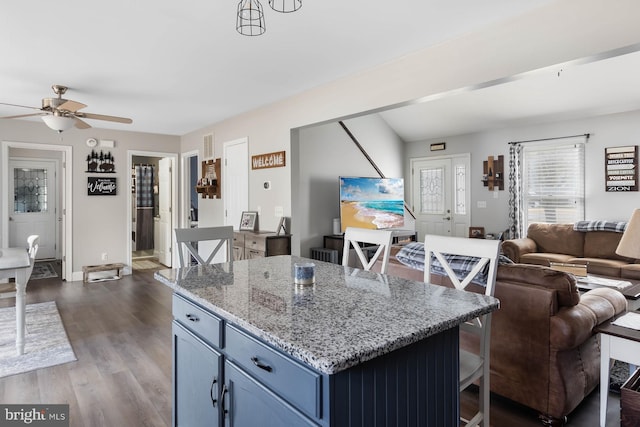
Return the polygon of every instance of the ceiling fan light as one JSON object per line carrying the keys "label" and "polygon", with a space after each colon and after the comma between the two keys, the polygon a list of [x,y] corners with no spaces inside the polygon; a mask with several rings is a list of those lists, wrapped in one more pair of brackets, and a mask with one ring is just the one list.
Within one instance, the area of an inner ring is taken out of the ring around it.
{"label": "ceiling fan light", "polygon": [[262,6],[258,0],[241,0],[238,5],[236,29],[240,34],[248,36],[255,36],[263,34],[266,30],[263,10]]}
{"label": "ceiling fan light", "polygon": [[278,12],[284,13],[288,13],[296,11],[301,8],[302,4],[302,0],[269,0],[268,2],[270,7],[274,10]]}
{"label": "ceiling fan light", "polygon": [[42,117],[42,118],[46,125],[50,128],[59,132],[67,130],[71,128],[75,125],[75,120],[74,118],[56,115],[46,115]]}

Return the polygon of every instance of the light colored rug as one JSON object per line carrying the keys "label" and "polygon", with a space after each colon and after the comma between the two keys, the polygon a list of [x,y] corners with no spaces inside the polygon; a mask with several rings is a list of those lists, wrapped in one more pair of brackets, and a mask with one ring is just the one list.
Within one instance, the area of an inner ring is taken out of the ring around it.
{"label": "light colored rug", "polygon": [[53,267],[50,263],[42,262],[34,264],[34,268],[30,280],[35,280],[47,278],[58,277],[58,276]]}
{"label": "light colored rug", "polygon": [[164,267],[160,264],[156,262],[149,260],[135,260],[133,261],[132,262],[132,268],[137,270],[141,270],[158,268],[162,268]]}
{"label": "light colored rug", "polygon": [[55,302],[51,301],[37,304],[30,304],[26,306],[25,317],[26,328],[25,335],[25,353],[21,356],[17,355],[15,342],[16,334],[15,307],[0,308],[0,378],[69,362],[77,360],[69,341]]}

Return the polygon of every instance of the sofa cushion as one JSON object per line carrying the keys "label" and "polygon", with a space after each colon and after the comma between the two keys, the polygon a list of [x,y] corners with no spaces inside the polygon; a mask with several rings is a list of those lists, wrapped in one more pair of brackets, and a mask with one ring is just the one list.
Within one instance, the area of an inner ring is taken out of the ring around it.
{"label": "sofa cushion", "polygon": [[507,281],[539,286],[557,291],[558,303],[562,306],[573,306],[579,303],[580,297],[575,278],[569,274],[542,266],[526,264],[507,264],[498,266],[496,281]]}
{"label": "sofa cushion", "polygon": [[551,261],[552,262],[564,263],[575,257],[566,254],[548,253],[535,253],[529,253],[520,255],[520,262],[530,264],[549,266]]}
{"label": "sofa cushion", "polygon": [[621,268],[629,263],[625,261],[599,258],[573,258],[567,261],[573,264],[587,265],[587,272],[590,274],[594,274],[606,276],[617,277],[621,277]]}
{"label": "sofa cushion", "polygon": [[584,256],[584,233],[573,230],[573,224],[555,224],[533,223],[528,226],[527,236],[535,241],[538,247],[537,251],[542,252],[557,253],[571,255],[575,257],[580,257]]}
{"label": "sofa cushion", "polygon": [[621,267],[621,278],[640,280],[640,264],[635,263],[637,264],[628,264]]}
{"label": "sofa cushion", "polygon": [[618,260],[629,261],[628,258],[617,255],[615,251],[623,234],[619,233],[602,231],[593,231],[589,232],[585,232],[584,255],[584,257],[593,258],[601,258]]}

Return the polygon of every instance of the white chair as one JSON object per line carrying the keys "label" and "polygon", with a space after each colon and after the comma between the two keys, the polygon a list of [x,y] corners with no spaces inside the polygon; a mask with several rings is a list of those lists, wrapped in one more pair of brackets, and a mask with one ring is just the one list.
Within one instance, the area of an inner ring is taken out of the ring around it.
{"label": "white chair", "polygon": [[[446,274],[457,289],[464,290],[468,287],[476,275],[488,266],[486,280],[485,295],[493,296],[495,285],[496,272],[500,241],[493,240],[462,238],[430,235],[425,235],[425,268],[424,272],[425,282],[429,282],[433,255],[444,269]],[[467,426],[483,425],[489,427],[490,409],[490,354],[491,312],[459,326],[461,330],[477,335],[480,341],[480,349],[479,354],[474,354],[460,348],[460,392],[476,381],[479,380],[479,411],[469,420],[463,420]],[[478,260],[471,259],[464,269],[465,273],[460,273],[460,269],[454,269],[444,254],[474,257]],[[455,270],[464,277],[459,278]]]}
{"label": "white chair", "polygon": [[28,281],[32,273],[34,266],[35,260],[39,247],[39,235],[30,235],[27,240],[28,244],[28,250],[30,261],[30,265],[27,276],[27,281]]}
{"label": "white chair", "polygon": [[[351,227],[347,227],[345,231],[344,240],[342,266],[349,266],[350,249],[353,247],[364,270],[369,271],[381,255],[382,259],[381,273],[386,273],[392,239],[392,231],[388,230],[377,230]],[[378,247],[374,255],[369,260],[363,251],[360,243],[371,245],[377,245]]]}
{"label": "white chair", "polygon": [[[180,229],[175,229],[176,240],[179,248],[179,259],[181,267],[185,267],[190,265],[189,256],[185,262],[182,244],[186,248],[189,254],[196,260],[198,264],[205,265],[211,263],[218,252],[226,245],[226,252],[225,261],[232,261],[233,230],[233,226],[223,226],[219,227],[188,228]],[[197,243],[205,241],[218,241],[217,245],[215,246],[206,260],[199,254]]]}
{"label": "white chair", "polygon": [[[30,261],[30,266],[27,272],[26,278],[26,282],[28,282],[31,275],[34,267],[35,259],[38,249],[39,245],[38,246],[39,236],[37,235],[32,235],[27,238],[28,245],[27,252],[28,250]],[[8,282],[10,283],[0,284],[0,299],[7,298],[11,298],[16,297],[16,289],[15,282]]]}

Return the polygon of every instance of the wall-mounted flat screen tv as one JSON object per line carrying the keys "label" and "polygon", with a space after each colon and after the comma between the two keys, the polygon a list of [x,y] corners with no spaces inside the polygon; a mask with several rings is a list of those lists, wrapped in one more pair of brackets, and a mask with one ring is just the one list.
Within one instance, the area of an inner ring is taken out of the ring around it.
{"label": "wall-mounted flat screen tv", "polygon": [[341,228],[343,232],[348,227],[355,227],[375,229],[400,228],[404,226],[404,180],[400,178],[344,177],[340,177],[340,208]]}

